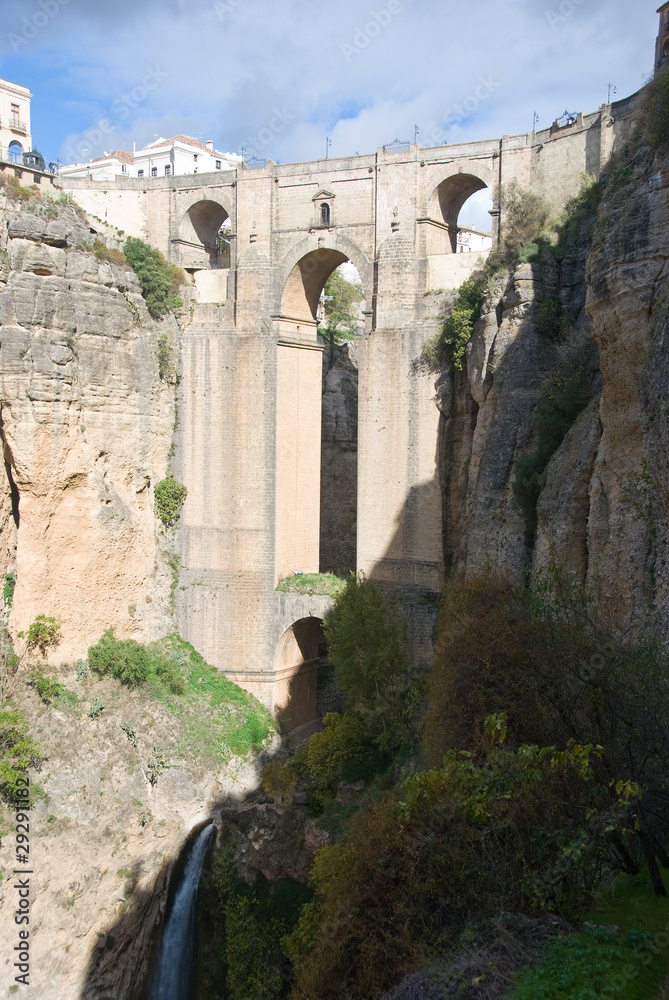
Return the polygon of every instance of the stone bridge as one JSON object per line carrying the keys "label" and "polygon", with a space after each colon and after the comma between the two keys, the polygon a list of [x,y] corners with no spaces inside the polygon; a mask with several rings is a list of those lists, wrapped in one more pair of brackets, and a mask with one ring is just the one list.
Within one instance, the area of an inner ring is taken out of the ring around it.
{"label": "stone bridge", "polygon": [[[437,465],[439,414],[434,402],[434,377],[411,366],[438,325],[430,290],[457,288],[481,257],[455,253],[459,211],[471,194],[487,186],[493,195],[492,226],[495,239],[505,227],[499,192],[512,182],[543,196],[558,211],[579,191],[583,172],[597,176],[632,122],[636,96],[544,131],[454,146],[383,148],[370,155],[282,165],[271,162],[226,173],[110,182],[71,181],[66,184],[83,207],[130,234],[145,238],[193,275],[191,319],[182,334],[182,369],[174,473],[189,489],[177,543],[181,566],[177,613],[179,630],[210,661],[296,727],[315,716],[315,672],[326,600],[275,592],[281,577],[330,568],[319,564],[319,518],[329,516],[320,499],[322,349],[317,340],[316,307],[327,276],[345,260],[355,264],[365,290],[365,331],[360,343],[357,504],[357,568],[375,580],[418,594],[438,591],[443,582],[441,493]],[[429,647],[429,623],[413,621],[413,641],[418,655]],[[217,238],[224,223],[229,227],[229,248]]]}

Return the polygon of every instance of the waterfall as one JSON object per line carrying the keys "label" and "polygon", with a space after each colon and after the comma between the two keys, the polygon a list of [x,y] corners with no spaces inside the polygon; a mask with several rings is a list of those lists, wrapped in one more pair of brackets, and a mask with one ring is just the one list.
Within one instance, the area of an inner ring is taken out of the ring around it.
{"label": "waterfall", "polygon": [[194,967],[195,937],[195,909],[199,882],[208,851],[216,832],[214,825],[210,824],[203,828],[188,847],[184,866],[167,910],[164,923],[157,970],[149,1000],[190,1000],[191,996]]}

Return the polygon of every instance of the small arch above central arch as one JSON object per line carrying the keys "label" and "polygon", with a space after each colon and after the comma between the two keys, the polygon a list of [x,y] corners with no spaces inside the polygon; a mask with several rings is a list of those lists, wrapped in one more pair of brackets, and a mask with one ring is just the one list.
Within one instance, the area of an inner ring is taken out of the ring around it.
{"label": "small arch above central arch", "polygon": [[431,201],[430,216],[444,223],[448,230],[451,252],[457,253],[458,217],[463,206],[473,194],[487,187],[486,183],[478,176],[467,173],[458,173],[442,181],[435,190]]}
{"label": "small arch above central arch", "polygon": [[226,208],[218,202],[204,198],[189,206],[183,215],[179,228],[178,246],[181,265],[187,268],[198,269],[207,268],[211,269],[229,267],[230,263],[229,244],[223,237],[227,223],[229,228],[229,214]]}

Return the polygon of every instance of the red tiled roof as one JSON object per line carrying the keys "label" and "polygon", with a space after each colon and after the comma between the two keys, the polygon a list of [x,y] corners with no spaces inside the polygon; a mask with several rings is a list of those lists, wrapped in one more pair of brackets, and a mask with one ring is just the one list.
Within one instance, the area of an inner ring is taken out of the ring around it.
{"label": "red tiled roof", "polygon": [[89,162],[100,162],[113,159],[130,164],[134,164],[133,154],[125,150],[115,150],[108,155],[94,159]]}
{"label": "red tiled roof", "polygon": [[153,148],[158,146],[171,145],[177,142],[189,145],[207,152],[207,151],[211,152],[206,145],[196,138],[180,134],[167,139],[156,140],[154,143],[149,144],[145,149]]}

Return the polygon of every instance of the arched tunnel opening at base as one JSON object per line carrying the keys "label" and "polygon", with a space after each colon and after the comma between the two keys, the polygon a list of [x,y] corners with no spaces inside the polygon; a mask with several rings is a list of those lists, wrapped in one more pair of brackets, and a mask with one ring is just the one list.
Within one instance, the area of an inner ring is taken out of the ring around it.
{"label": "arched tunnel opening at base", "polygon": [[[299,572],[345,575],[356,570],[358,386],[357,341],[364,324],[364,310],[369,293],[362,284],[358,270],[345,253],[333,248],[322,248],[306,253],[294,264],[285,281],[280,304],[277,367],[277,515],[277,579]],[[336,273],[334,298],[353,284],[364,298],[351,307],[352,320],[342,320],[338,301],[330,308],[333,296],[323,296],[326,283]]]}
{"label": "arched tunnel opening at base", "polygon": [[274,660],[274,717],[287,732],[305,731],[305,727],[315,727],[319,719],[318,706],[318,670],[325,665],[327,658],[327,646],[322,618],[307,617],[298,620],[286,630],[278,644]]}

